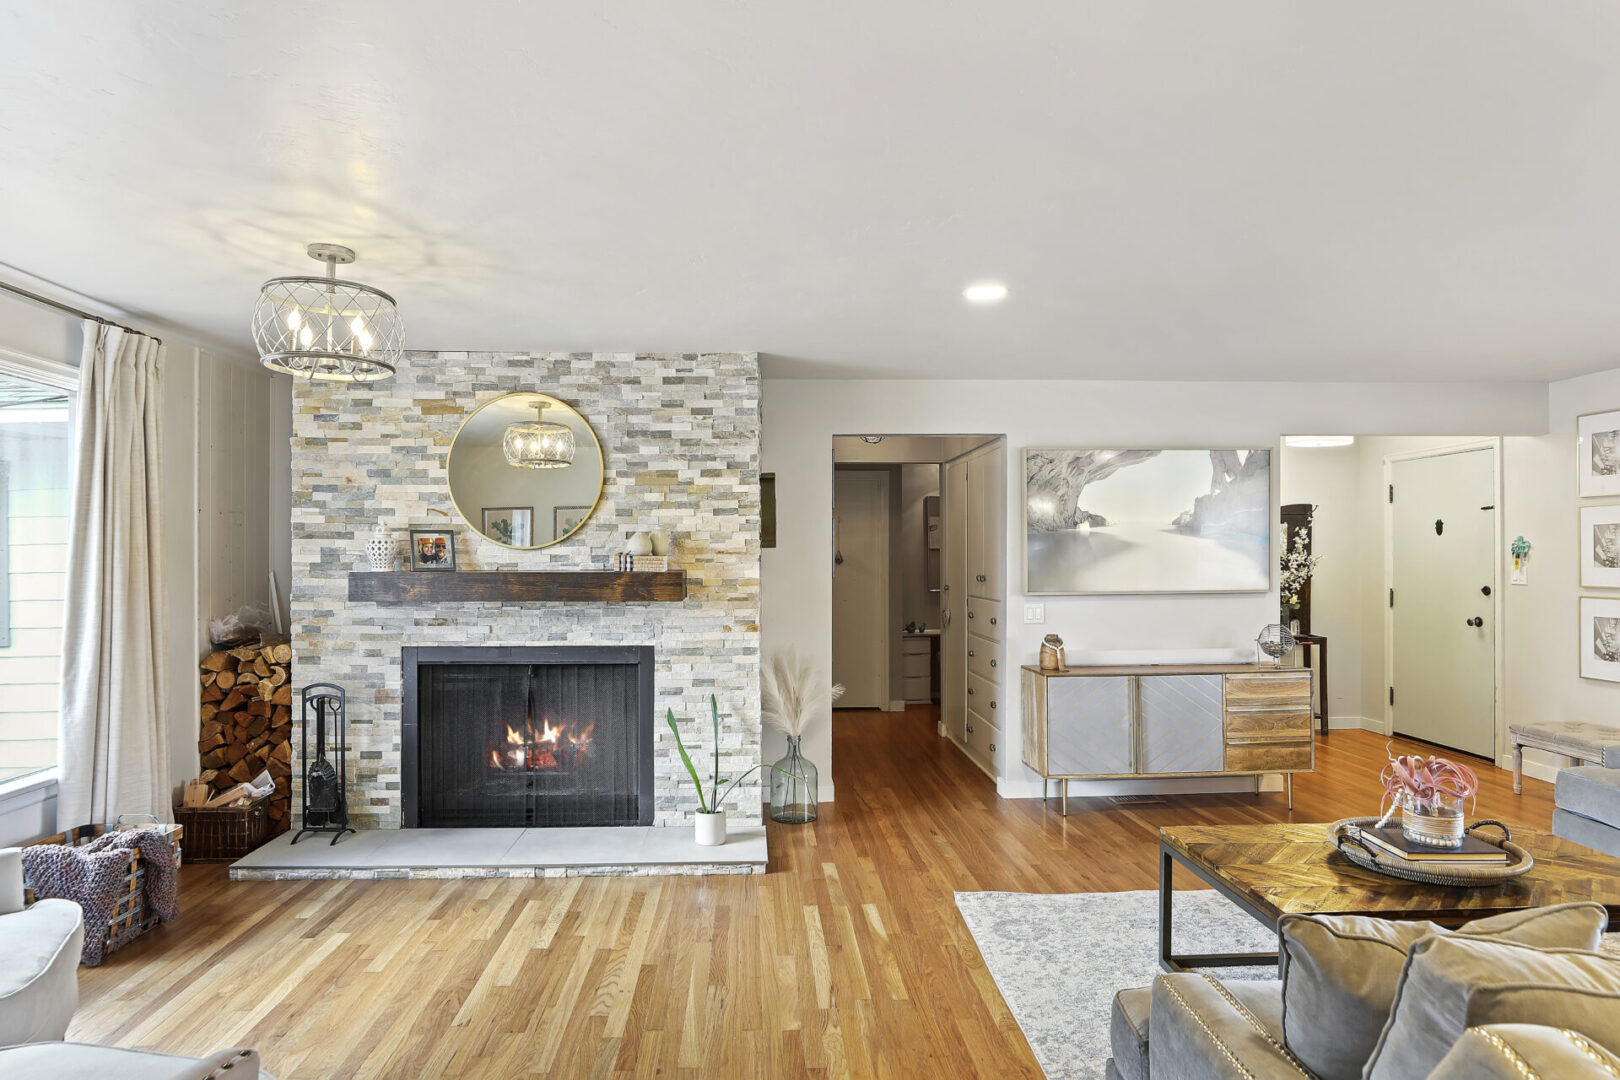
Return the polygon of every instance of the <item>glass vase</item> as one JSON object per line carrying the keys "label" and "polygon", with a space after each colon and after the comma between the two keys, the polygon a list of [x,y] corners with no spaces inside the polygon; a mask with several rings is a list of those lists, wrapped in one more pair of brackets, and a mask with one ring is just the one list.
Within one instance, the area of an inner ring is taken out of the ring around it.
{"label": "glass vase", "polygon": [[1438,794],[1421,805],[1409,795],[1404,799],[1401,811],[1401,827],[1403,836],[1411,843],[1437,848],[1452,849],[1461,847],[1464,834],[1463,800],[1452,795]]}
{"label": "glass vase", "polygon": [[792,824],[802,824],[816,820],[817,814],[818,776],[816,767],[801,752],[801,736],[789,737],[787,754],[776,763],[770,778],[770,816],[773,821]]}

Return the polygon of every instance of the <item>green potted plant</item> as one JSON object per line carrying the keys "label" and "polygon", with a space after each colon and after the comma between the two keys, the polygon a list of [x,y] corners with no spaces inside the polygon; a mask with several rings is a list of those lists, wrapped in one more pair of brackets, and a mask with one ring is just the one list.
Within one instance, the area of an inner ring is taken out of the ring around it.
{"label": "green potted plant", "polygon": [[695,816],[695,837],[698,844],[704,846],[717,846],[726,843],[726,815],[722,808],[725,798],[744,780],[762,768],[777,770],[773,765],[754,765],[735,778],[729,780],[720,775],[719,752],[719,738],[720,721],[716,696],[710,695],[714,743],[711,782],[707,792],[681,737],[679,726],[672,709],[667,709],[667,722],[675,737],[678,753],[696,788],[699,808]]}

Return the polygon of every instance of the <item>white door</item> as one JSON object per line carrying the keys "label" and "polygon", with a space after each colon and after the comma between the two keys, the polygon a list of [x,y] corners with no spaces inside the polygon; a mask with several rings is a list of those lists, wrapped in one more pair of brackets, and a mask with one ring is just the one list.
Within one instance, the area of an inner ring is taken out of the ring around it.
{"label": "white door", "polygon": [[833,680],[847,688],[839,707],[886,708],[889,700],[888,545],[890,519],[888,473],[883,471],[835,469],[834,496],[835,547],[833,601]]}
{"label": "white door", "polygon": [[1494,568],[1494,450],[1481,449],[1392,462],[1391,547],[1392,574],[1391,623],[1393,714],[1395,732],[1486,757],[1495,757]]}
{"label": "white door", "polygon": [[967,598],[968,472],[966,463],[960,460],[942,465],[943,571],[941,602],[942,633],[940,670],[942,719],[947,734],[959,743],[965,743],[966,622],[964,609]]}

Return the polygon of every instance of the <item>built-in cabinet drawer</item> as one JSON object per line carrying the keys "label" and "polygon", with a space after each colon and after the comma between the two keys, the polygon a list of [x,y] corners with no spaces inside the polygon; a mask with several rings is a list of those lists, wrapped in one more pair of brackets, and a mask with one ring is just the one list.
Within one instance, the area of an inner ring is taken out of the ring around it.
{"label": "built-in cabinet drawer", "polygon": [[902,676],[906,678],[919,677],[927,678],[930,674],[931,668],[931,658],[928,653],[921,654],[902,654]]}
{"label": "built-in cabinet drawer", "polygon": [[1002,637],[1002,605],[1000,601],[970,596],[965,603],[969,634],[977,634],[997,638]]}
{"label": "built-in cabinet drawer", "polygon": [[1001,689],[994,683],[985,679],[970,671],[967,680],[967,707],[992,720],[999,723],[1001,712]]}
{"label": "built-in cabinet drawer", "polygon": [[968,671],[982,679],[1000,684],[1004,681],[1001,676],[999,643],[974,635],[968,635]]}
{"label": "built-in cabinet drawer", "polygon": [[996,770],[996,757],[1002,744],[1001,730],[996,724],[979,714],[970,706],[968,710],[966,737],[966,748],[985,768],[994,774]]}

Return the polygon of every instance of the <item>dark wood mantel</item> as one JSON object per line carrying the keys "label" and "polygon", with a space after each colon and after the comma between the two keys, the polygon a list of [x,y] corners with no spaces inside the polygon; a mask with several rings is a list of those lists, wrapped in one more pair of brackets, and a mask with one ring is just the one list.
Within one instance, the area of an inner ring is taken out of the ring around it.
{"label": "dark wood mantel", "polygon": [[679,602],[686,598],[685,571],[647,572],[595,571],[537,571],[395,572],[350,572],[348,596],[349,601],[424,603],[463,602]]}

